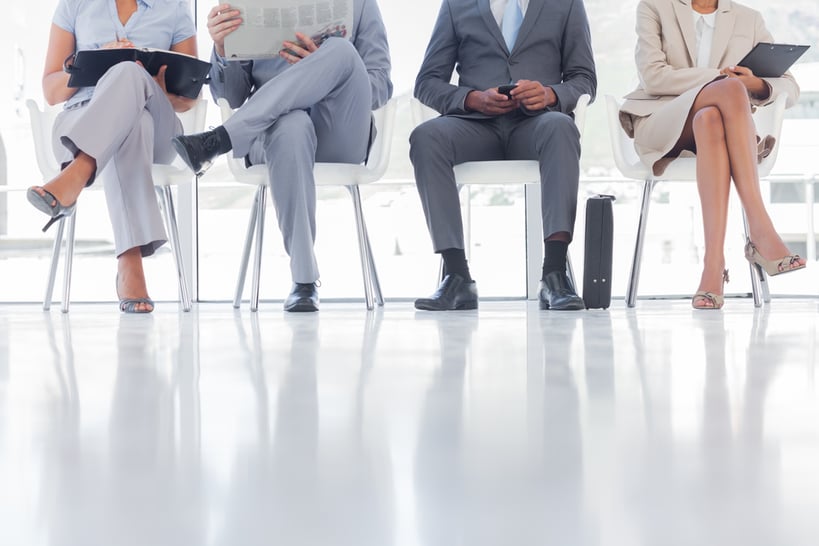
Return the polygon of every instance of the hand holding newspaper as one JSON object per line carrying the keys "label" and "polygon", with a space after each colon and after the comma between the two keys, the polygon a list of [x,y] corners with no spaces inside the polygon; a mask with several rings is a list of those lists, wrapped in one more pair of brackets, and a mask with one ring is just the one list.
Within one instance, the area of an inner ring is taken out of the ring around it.
{"label": "hand holding newspaper", "polygon": [[327,38],[336,36],[350,39],[353,25],[353,0],[238,0],[230,6],[240,11],[240,16],[243,22],[238,28],[225,37],[225,57],[230,60],[269,58],[278,56],[284,41],[296,41],[297,31],[311,38],[318,47]]}

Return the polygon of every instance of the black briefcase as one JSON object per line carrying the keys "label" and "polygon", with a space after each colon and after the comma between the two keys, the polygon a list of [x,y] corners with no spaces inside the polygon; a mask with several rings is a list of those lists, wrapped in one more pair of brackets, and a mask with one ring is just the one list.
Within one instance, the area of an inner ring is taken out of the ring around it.
{"label": "black briefcase", "polygon": [[586,204],[584,274],[583,283],[583,299],[587,309],[606,309],[610,306],[611,298],[611,282],[613,247],[613,220],[612,203],[615,198],[609,195],[596,195],[588,199]]}

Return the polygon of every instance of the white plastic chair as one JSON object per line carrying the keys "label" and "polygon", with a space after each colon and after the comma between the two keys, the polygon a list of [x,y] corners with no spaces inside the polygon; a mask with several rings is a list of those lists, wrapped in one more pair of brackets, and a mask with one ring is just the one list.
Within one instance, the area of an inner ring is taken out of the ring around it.
{"label": "white plastic chair", "polygon": [[[536,184],[539,190],[540,178],[539,162],[535,160],[496,160],[494,161],[473,161],[460,164],[453,167],[459,191],[464,185],[517,185]],[[411,106],[413,121],[416,126],[424,122],[439,116],[438,112],[422,103],[417,98],[411,98]],[[574,112],[574,121],[579,131],[582,144],[587,106],[590,102],[590,95],[584,94],[579,97]],[[567,272],[573,285],[576,286],[571,260],[567,258]],[[465,217],[466,224],[471,209],[467,203]],[[439,277],[444,269],[442,264]],[[467,249],[471,246],[467,243]]]}
{"label": "white plastic chair", "polygon": [[[191,311],[191,297],[186,278],[181,250],[171,187],[177,185],[189,184],[193,178],[189,170],[183,165],[156,165],[152,166],[152,177],[160,204],[177,271],[181,304],[184,311]],[[60,109],[53,107],[40,108],[34,100],[28,99],[26,104],[29,111],[36,159],[45,184],[59,173],[59,166],[52,150],[52,133],[53,123]],[[54,241],[49,275],[43,305],[44,310],[49,310],[52,302],[53,292],[66,225],[68,229],[66,244],[63,293],[61,311],[66,314],[69,310],[71,282],[76,221],[79,205],[72,216],[61,219],[57,224],[57,231]],[[186,133],[201,131],[204,127],[207,101],[199,100],[193,108],[179,116]]]}
{"label": "white plastic chair", "polygon": [[[656,177],[649,168],[641,162],[634,148],[633,141],[624,131],[619,120],[619,110],[623,102],[608,94],[606,98],[608,112],[609,132],[615,164],[625,178],[643,181],[643,188],[641,210],[631,270],[626,295],[626,303],[628,307],[635,307],[641,265],[643,246],[652,192],[657,183],[663,181],[696,181],[696,158],[680,158],[671,163],[662,175]],[[779,147],[779,141],[787,98],[787,94],[781,93],[774,102],[764,107],[757,108],[754,119],[758,134],[762,136],[770,135],[776,138],[776,143],[770,155],[758,165],[760,179],[766,177],[771,171],[775,163]],[[749,265],[755,307],[761,307],[763,302],[770,303],[770,294],[766,275],[760,266],[754,264]],[[748,236],[748,227],[743,211],[743,222],[746,239]]]}
{"label": "white plastic chair", "polygon": [[[373,113],[377,133],[366,164],[325,163],[317,162],[313,168],[316,186],[344,186],[350,193],[353,204],[360,252],[366,307],[371,311],[376,305],[383,306],[384,302],[374,261],[361,203],[359,186],[378,181],[387,170],[394,126],[396,102],[395,98]],[[268,183],[268,173],[266,165],[254,165],[247,167],[243,158],[235,158],[230,152],[227,156],[229,169],[238,182],[257,187],[249,222],[233,304],[235,309],[240,307],[249,261],[251,248],[256,240],[250,302],[252,312],[258,311],[264,226]],[[223,124],[234,112],[225,99],[216,101],[220,108]]]}

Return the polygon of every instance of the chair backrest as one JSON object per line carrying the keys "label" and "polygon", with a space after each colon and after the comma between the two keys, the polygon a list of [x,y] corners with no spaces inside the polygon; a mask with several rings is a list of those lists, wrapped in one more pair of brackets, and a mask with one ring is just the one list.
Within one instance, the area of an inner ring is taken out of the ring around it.
{"label": "chair backrest", "polygon": [[44,180],[50,180],[59,173],[60,167],[53,152],[52,141],[52,132],[53,124],[57,114],[61,111],[59,107],[46,106],[42,110],[35,100],[27,99],[26,105],[29,112],[35,155],[38,167]]}
{"label": "chair backrest", "polygon": [[[52,142],[53,126],[56,117],[62,109],[56,106],[47,106],[41,109],[35,100],[27,99],[26,104],[29,114],[36,158],[39,170],[46,181],[55,177],[60,172],[60,167],[54,155]],[[199,99],[191,109],[179,115],[185,133],[201,132],[204,128],[207,106],[207,100]]]}
{"label": "chair backrest", "polygon": [[383,106],[373,112],[374,121],[377,132],[368,156],[367,166],[375,177],[380,178],[386,171],[388,167],[395,124],[395,118],[397,98],[392,98]]}
{"label": "chair backrest", "polygon": [[[375,177],[381,177],[387,170],[395,124],[396,98],[392,98],[384,106],[372,112],[377,133],[371,148],[368,160],[367,167]],[[231,154],[227,154],[228,165],[231,172],[237,180],[255,183],[256,181],[248,178],[248,170],[243,159],[235,157]],[[233,110],[225,98],[218,98],[217,103],[220,109],[222,123],[226,122],[233,114]]]}
{"label": "chair backrest", "polygon": [[184,133],[189,134],[202,132],[204,129],[208,104],[208,100],[200,98],[196,102],[192,108],[185,112],[177,114],[182,124]]}
{"label": "chair backrest", "polygon": [[[629,178],[642,180],[652,175],[648,167],[642,163],[635,150],[633,141],[625,132],[619,120],[619,110],[623,102],[610,95],[606,96],[610,140],[613,156],[617,167],[623,175]],[[762,138],[769,135],[776,139],[776,143],[771,153],[759,165],[759,174],[761,178],[770,174],[777,157],[786,104],[788,97],[786,93],[781,93],[773,102],[763,107],[757,108],[753,118],[757,132]],[[685,172],[690,171],[682,180],[694,180],[696,176],[694,169],[684,169]],[[675,168],[672,172],[676,175],[682,170]]]}

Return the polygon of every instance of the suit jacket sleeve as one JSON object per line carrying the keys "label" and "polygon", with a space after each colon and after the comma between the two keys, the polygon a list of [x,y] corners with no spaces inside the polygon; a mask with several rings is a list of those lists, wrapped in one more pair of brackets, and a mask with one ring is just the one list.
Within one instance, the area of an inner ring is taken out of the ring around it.
{"label": "suit jacket sleeve", "polygon": [[392,97],[393,85],[390,78],[391,66],[389,47],[385,28],[376,0],[364,0],[360,21],[357,26],[354,45],[362,59],[366,68],[370,79],[372,92],[372,109],[374,110],[382,106]]}
{"label": "suit jacket sleeve", "polygon": [[573,111],[580,96],[588,93],[593,101],[596,94],[597,81],[588,19],[582,1],[576,0],[571,5],[564,33],[561,51],[563,56],[561,60],[563,76],[562,82],[557,84],[548,84],[554,91],[558,100],[557,105],[551,108],[568,114]]}
{"label": "suit jacket sleeve", "polygon": [[227,61],[218,55],[214,49],[211,59],[210,82],[210,88],[214,101],[220,98],[225,98],[233,109],[237,108],[243,104],[253,91],[253,82],[252,75],[253,61]]}
{"label": "suit jacket sleeve", "polygon": [[[642,0],[638,6],[636,30],[638,36],[635,55],[637,67],[642,88],[648,94],[657,96],[668,95],[678,96],[696,86],[710,82],[720,76],[720,71],[715,68],[675,68],[667,63],[667,57],[662,47],[662,30],[660,16],[652,3]],[[683,43],[679,47],[686,47]]]}
{"label": "suit jacket sleeve", "polygon": [[465,114],[464,104],[467,94],[474,89],[466,87],[459,87],[450,83],[457,60],[458,48],[458,40],[456,36],[451,9],[449,2],[445,0],[442,5],[437,19],[418,75],[415,84],[414,95],[424,104],[436,110],[442,114]]}

